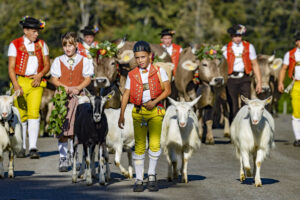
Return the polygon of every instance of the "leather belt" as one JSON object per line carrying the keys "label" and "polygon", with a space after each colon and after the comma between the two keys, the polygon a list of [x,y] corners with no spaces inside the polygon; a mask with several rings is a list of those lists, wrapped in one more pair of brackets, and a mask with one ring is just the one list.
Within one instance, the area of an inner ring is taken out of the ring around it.
{"label": "leather belt", "polygon": [[147,83],[145,84],[143,84],[143,90],[146,91],[144,90],[149,90],[149,84]]}
{"label": "leather belt", "polygon": [[28,51],[29,56],[35,56],[35,52],[33,51]]}
{"label": "leather belt", "polygon": [[233,73],[229,75],[229,78],[242,78],[243,77],[245,73],[243,72],[233,72]]}

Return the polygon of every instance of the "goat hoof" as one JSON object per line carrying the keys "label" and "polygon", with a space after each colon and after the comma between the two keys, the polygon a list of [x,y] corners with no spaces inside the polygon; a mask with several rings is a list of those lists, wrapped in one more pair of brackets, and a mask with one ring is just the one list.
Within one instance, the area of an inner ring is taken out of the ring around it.
{"label": "goat hoof", "polygon": [[256,181],[255,182],[255,186],[258,187],[262,187],[262,184],[260,180]]}
{"label": "goat hoof", "polygon": [[206,139],[205,144],[212,145],[216,144],[215,143],[214,139]]}
{"label": "goat hoof", "polygon": [[246,168],[246,171],[247,177],[251,177],[252,176],[250,168]]}
{"label": "goat hoof", "polygon": [[14,174],[13,173],[9,173],[8,177],[10,178],[14,178]]}
{"label": "goat hoof", "polygon": [[98,183],[103,186],[106,184],[104,183],[106,182],[102,181]]}
{"label": "goat hoof", "polygon": [[91,186],[93,182],[92,179],[86,181],[87,186]]}
{"label": "goat hoof", "polygon": [[188,180],[185,178],[181,178],[181,183],[188,183]]}
{"label": "goat hoof", "polygon": [[127,179],[129,177],[129,173],[126,171],[127,172],[123,172],[123,174]]}
{"label": "goat hoof", "polygon": [[230,133],[224,133],[224,137],[226,138],[230,138],[230,136],[231,138]]}
{"label": "goat hoof", "polygon": [[241,174],[240,177],[240,181],[243,182],[246,178],[244,174]]}

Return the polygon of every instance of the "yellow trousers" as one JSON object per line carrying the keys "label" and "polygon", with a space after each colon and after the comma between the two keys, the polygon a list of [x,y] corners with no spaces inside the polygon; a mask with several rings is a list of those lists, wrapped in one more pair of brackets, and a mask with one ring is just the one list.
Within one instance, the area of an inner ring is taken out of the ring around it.
{"label": "yellow trousers", "polygon": [[300,81],[295,81],[295,83],[292,90],[291,94],[292,100],[293,112],[293,116],[296,118],[300,118]]}
{"label": "yellow trousers", "polygon": [[[149,133],[149,147],[152,152],[158,152],[160,149],[160,141],[162,124],[163,118],[165,114],[165,109],[160,107],[155,107],[151,110],[147,110],[145,107],[141,107],[141,108],[138,113],[137,110],[134,106],[132,113],[134,129],[135,147],[135,154],[139,155],[143,155],[145,153],[146,147],[146,139],[148,131]],[[147,125],[144,125],[146,121]]]}
{"label": "yellow trousers", "polygon": [[32,87],[31,84],[33,80],[27,77],[18,76],[17,80],[19,85],[22,87],[24,93],[23,96],[20,96],[14,100],[14,106],[18,108],[22,122],[24,122],[28,119],[38,119],[39,117],[40,106],[42,98],[43,90],[44,87],[46,87],[46,83],[45,81],[41,81],[41,83],[39,87]]}

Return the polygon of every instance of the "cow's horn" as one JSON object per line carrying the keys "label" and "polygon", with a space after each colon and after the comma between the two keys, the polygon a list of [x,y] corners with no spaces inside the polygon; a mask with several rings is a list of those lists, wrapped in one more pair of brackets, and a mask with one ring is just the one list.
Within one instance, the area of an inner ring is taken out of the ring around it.
{"label": "cow's horn", "polygon": [[119,45],[118,43],[117,49],[121,49],[125,44],[125,40],[123,38],[121,42],[120,43]]}
{"label": "cow's horn", "polygon": [[166,52],[163,52],[163,54],[159,56],[159,59],[163,59],[167,56]]}
{"label": "cow's horn", "polygon": [[192,49],[192,53],[195,54],[196,52],[196,48],[194,46]]}
{"label": "cow's horn", "polygon": [[275,60],[275,55],[273,54],[272,56],[268,58],[268,62],[273,62],[274,58]]}

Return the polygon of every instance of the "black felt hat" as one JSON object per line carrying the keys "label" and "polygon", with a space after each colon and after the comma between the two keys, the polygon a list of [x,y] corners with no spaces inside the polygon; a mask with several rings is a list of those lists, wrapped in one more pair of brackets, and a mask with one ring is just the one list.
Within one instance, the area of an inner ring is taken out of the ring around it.
{"label": "black felt hat", "polygon": [[95,28],[91,26],[87,26],[82,30],[79,32],[83,33],[84,36],[88,35],[92,35],[95,36],[98,31],[98,29],[96,26]]}
{"label": "black felt hat", "polygon": [[238,24],[236,25],[235,25],[229,28],[227,31],[230,35],[237,35],[241,36],[245,35],[246,31],[246,27],[244,25]]}
{"label": "black felt hat", "polygon": [[298,30],[295,35],[295,41],[296,41],[300,40],[300,32]]}
{"label": "black felt hat", "polygon": [[46,23],[40,20],[38,20],[32,17],[26,16],[24,17],[23,17],[21,21],[18,23],[24,28],[40,29],[44,29],[45,24]]}
{"label": "black felt hat", "polygon": [[133,48],[133,52],[139,52],[144,51],[150,53],[151,51],[151,49],[149,43],[148,43],[144,41],[140,41],[136,42]]}
{"label": "black felt hat", "polygon": [[161,35],[161,37],[168,35],[172,36],[175,35],[176,32],[174,30],[168,29],[164,29],[164,31],[163,29],[159,35]]}

